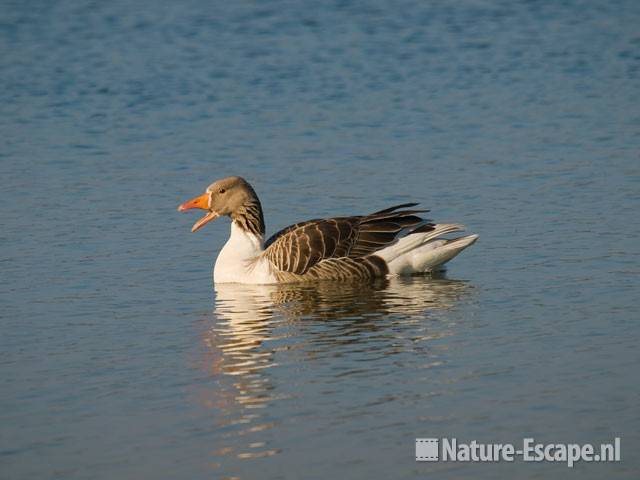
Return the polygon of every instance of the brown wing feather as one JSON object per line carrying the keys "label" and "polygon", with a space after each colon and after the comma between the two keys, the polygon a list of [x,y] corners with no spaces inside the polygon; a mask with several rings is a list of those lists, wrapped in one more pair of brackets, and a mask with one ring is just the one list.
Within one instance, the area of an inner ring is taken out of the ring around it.
{"label": "brown wing feather", "polygon": [[403,204],[363,216],[359,216],[312,220],[291,225],[273,235],[265,244],[264,256],[280,271],[300,275],[304,274],[324,260],[347,257],[352,259],[365,257],[393,243],[400,233],[408,229],[431,225],[415,214],[428,211],[426,210],[397,210],[406,207],[412,207],[417,204]]}
{"label": "brown wing feather", "polygon": [[267,241],[264,254],[279,270],[299,274],[304,274],[312,267],[324,259],[347,256],[355,241],[360,217],[348,217],[309,221],[301,223],[288,227],[277,233]]}

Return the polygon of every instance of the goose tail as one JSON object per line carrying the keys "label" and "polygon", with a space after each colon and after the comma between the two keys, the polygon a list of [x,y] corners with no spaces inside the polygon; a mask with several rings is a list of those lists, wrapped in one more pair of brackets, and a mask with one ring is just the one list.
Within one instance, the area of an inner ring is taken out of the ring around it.
{"label": "goose tail", "polygon": [[396,243],[376,252],[375,255],[383,259],[387,264],[390,275],[409,275],[434,271],[452,259],[465,249],[477,241],[480,236],[476,234],[453,238],[442,238],[443,235],[463,231],[465,227],[460,224],[432,224],[417,229],[400,239]]}

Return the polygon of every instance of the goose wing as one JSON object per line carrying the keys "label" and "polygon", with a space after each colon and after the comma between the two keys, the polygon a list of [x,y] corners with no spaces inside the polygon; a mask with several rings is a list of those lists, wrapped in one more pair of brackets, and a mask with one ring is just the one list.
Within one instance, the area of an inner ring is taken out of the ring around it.
{"label": "goose wing", "polygon": [[407,203],[362,216],[341,217],[326,219],[316,219],[289,226],[273,235],[265,244],[264,256],[280,271],[301,275],[317,264],[325,260],[345,257],[354,259],[367,256],[393,243],[402,232],[414,228],[429,228],[430,224],[417,215],[428,210],[401,209],[417,206],[415,203]]}

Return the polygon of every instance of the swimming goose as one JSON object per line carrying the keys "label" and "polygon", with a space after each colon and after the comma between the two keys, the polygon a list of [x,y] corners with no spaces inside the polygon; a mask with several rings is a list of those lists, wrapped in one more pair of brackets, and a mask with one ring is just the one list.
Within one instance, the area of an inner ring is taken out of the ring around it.
{"label": "swimming goose", "polygon": [[390,275],[406,275],[433,271],[454,257],[477,240],[478,235],[471,235],[450,239],[440,238],[444,235],[463,230],[465,226],[458,224],[434,224],[416,215],[429,211],[412,209],[418,203],[405,203],[366,215],[309,220],[285,228],[264,241],[265,227],[260,201],[251,185],[241,177],[233,176],[218,180],[207,187],[205,193],[181,204],[177,210],[202,209],[207,213],[192,226],[193,233],[220,216],[228,216],[232,219],[230,237],[218,255],[213,272],[214,283],[235,283],[258,284],[285,283],[319,280],[341,280],[368,279]]}

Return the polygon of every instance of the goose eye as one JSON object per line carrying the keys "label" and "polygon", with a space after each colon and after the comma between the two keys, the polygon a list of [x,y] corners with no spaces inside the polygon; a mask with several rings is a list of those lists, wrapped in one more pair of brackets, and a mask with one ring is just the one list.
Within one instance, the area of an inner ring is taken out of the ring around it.
{"label": "goose eye", "polygon": [[222,189],[219,189],[219,193],[222,194],[224,194],[226,190],[224,188],[220,188]]}

